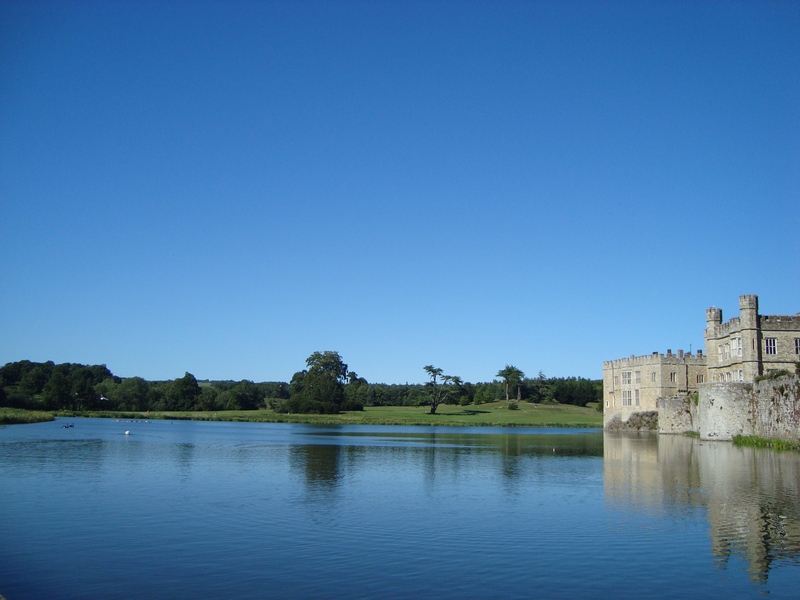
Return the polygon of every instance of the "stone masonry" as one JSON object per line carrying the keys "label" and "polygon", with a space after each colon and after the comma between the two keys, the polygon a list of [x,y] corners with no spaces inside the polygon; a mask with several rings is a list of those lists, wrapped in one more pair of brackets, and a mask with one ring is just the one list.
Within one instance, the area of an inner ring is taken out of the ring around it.
{"label": "stone masonry", "polygon": [[754,382],[756,378],[780,370],[794,371],[794,363],[800,360],[800,315],[791,316],[781,315],[758,315],[758,297],[754,295],[744,295],[739,298],[740,316],[723,323],[721,309],[711,307],[706,312],[705,346],[708,364],[708,382]]}
{"label": "stone masonry", "polygon": [[665,434],[682,434],[688,432],[699,433],[699,394],[664,397],[658,400],[658,432]]}
{"label": "stone masonry", "polygon": [[753,436],[797,442],[800,438],[800,378],[794,375],[761,381],[754,384],[710,383],[702,386],[699,397],[699,430],[700,438],[706,440],[730,440],[738,435]]}
{"label": "stone masonry", "polygon": [[700,350],[696,355],[678,350],[677,355],[668,350],[666,354],[654,353],[650,355],[638,356],[604,362],[603,377],[604,427],[608,428],[613,421],[627,422],[633,414],[656,411],[659,398],[681,394],[686,395],[697,391],[699,383],[704,383],[707,371],[706,358]]}

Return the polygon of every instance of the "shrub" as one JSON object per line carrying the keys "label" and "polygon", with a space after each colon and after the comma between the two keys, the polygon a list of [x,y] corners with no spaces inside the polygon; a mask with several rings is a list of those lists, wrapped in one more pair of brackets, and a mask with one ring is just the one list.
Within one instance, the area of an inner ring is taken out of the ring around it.
{"label": "shrub", "polygon": [[758,382],[768,380],[772,380],[777,379],[781,377],[788,376],[790,373],[786,370],[783,369],[779,370],[770,371],[763,375],[755,377],[755,381]]}
{"label": "shrub", "polygon": [[349,401],[345,401],[340,409],[343,411],[363,411],[364,407],[363,404],[353,400]]}

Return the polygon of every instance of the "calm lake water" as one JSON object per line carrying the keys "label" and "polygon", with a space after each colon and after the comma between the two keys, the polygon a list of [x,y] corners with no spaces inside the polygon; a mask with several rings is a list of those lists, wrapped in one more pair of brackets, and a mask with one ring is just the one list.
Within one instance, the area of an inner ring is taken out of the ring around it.
{"label": "calm lake water", "polygon": [[595,430],[335,426],[165,421],[131,423],[97,419],[61,419],[52,423],[0,427],[0,593],[8,599],[71,598],[688,598],[800,597],[800,456],[677,437],[611,435]]}

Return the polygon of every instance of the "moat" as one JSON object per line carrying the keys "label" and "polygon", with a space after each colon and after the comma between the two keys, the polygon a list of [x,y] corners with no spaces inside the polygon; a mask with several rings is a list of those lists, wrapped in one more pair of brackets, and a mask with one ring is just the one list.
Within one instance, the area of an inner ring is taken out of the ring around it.
{"label": "moat", "polygon": [[204,597],[271,598],[444,598],[757,597],[795,597],[800,571],[800,454],[759,450],[677,436],[611,434],[596,430],[340,426],[168,421],[130,422],[95,419],[61,419],[51,423],[0,427],[0,592],[11,600],[31,598],[181,598]]}

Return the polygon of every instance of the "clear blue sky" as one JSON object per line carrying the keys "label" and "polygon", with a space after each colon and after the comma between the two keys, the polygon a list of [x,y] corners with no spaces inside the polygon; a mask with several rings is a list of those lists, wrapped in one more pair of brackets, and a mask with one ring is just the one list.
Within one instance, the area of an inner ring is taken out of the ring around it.
{"label": "clear blue sky", "polygon": [[603,360],[659,351],[702,348],[705,308],[721,306],[725,320],[738,314],[738,295],[757,293],[765,315],[800,312],[800,2],[782,2],[578,2],[302,2],[4,2],[0,3],[0,363],[23,360],[106,364],[116,375],[170,380],[191,371],[198,379],[289,380],[314,350],[337,350],[354,371],[374,383],[424,382],[427,363],[473,382],[490,380],[508,363],[532,375],[601,377]]}

